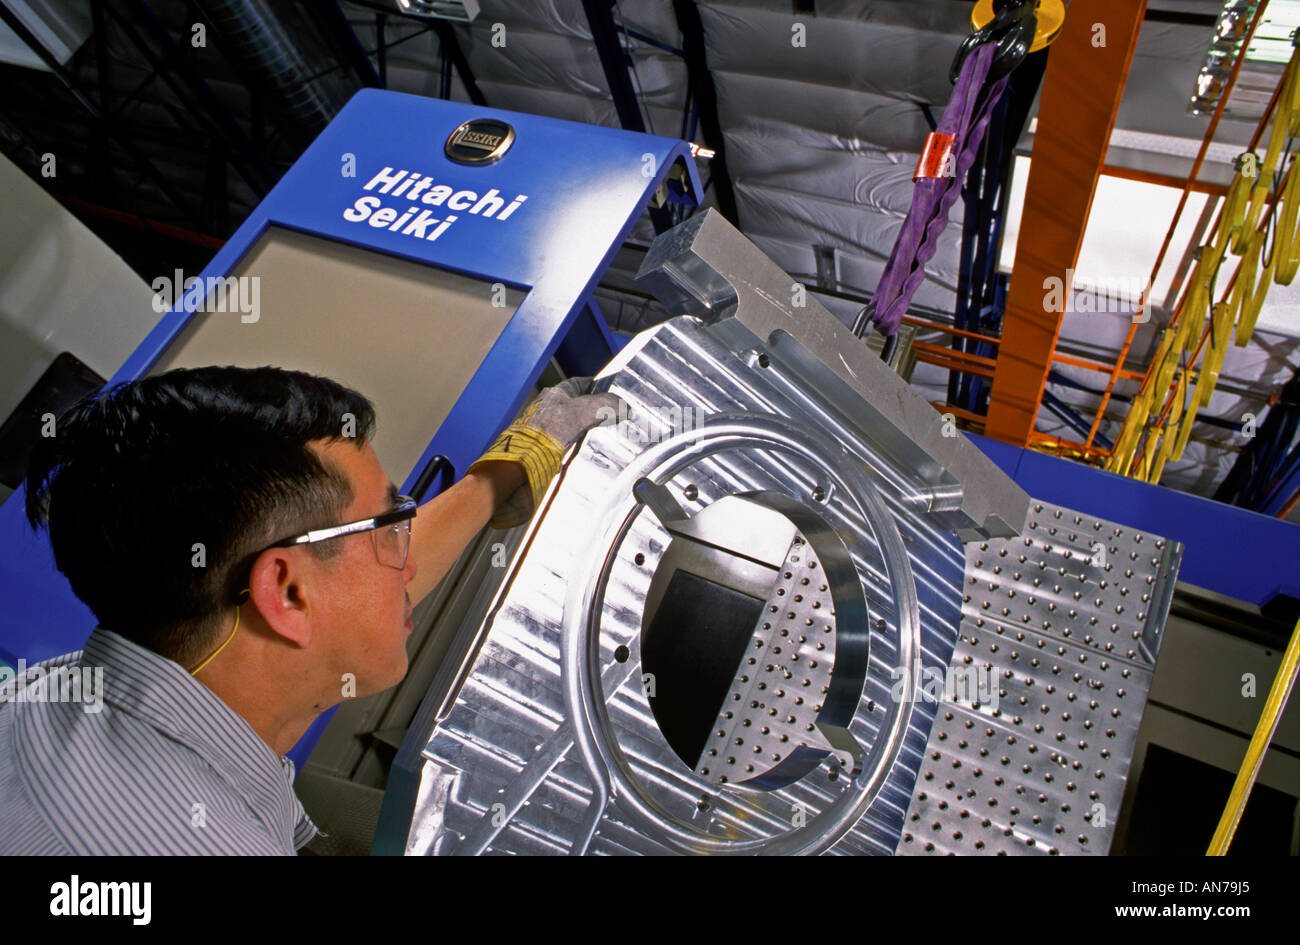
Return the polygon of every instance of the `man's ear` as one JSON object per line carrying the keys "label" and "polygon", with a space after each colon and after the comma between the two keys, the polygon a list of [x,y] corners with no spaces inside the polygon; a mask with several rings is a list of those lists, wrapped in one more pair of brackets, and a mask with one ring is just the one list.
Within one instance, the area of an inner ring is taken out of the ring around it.
{"label": "man's ear", "polygon": [[300,647],[307,647],[311,641],[310,601],[308,576],[303,570],[302,552],[294,549],[274,548],[265,551],[256,559],[250,573],[250,599],[272,632]]}

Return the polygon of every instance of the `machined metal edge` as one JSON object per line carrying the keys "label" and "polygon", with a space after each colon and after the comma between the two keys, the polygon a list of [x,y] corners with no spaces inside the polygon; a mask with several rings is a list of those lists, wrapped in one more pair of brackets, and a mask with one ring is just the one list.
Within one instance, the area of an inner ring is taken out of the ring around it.
{"label": "machined metal edge", "polygon": [[793,280],[717,212],[710,208],[658,237],[647,254],[637,277],[671,312],[691,314],[711,323],[733,318],[766,344],[784,350],[791,365],[808,375],[808,380],[825,389],[831,376],[857,394],[879,416],[878,431],[898,430],[890,445],[904,465],[941,488],[947,472],[962,486],[959,506],[970,526],[961,530],[972,537],[1009,537],[1019,534],[1027,520],[1029,496],[963,436],[946,435],[942,417],[814,298],[802,296],[796,306]]}

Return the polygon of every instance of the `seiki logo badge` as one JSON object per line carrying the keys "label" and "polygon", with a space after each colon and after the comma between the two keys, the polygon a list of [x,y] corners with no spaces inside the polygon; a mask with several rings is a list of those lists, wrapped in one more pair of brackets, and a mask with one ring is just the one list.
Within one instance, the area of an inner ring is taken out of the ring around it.
{"label": "seiki logo badge", "polygon": [[479,165],[493,163],[501,158],[513,144],[515,133],[511,126],[501,121],[489,119],[475,119],[461,125],[452,132],[445,145],[445,153],[450,160],[467,165]]}

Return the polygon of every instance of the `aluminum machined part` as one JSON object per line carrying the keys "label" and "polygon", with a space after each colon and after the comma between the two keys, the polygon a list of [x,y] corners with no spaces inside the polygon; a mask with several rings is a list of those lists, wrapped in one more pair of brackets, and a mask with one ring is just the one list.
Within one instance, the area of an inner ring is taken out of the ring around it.
{"label": "aluminum machined part", "polygon": [[[599,574],[582,573],[571,582],[565,609],[564,665],[569,716],[588,721],[575,727],[576,740],[593,776],[609,775],[603,792],[621,798],[636,827],[657,833],[666,846],[685,853],[813,853],[829,847],[860,818],[874,799],[897,758],[911,715],[911,703],[894,703],[856,790],[840,792],[827,808],[782,835],[745,839],[702,836],[668,814],[620,749],[620,735],[605,706],[620,695],[636,697],[620,690],[638,665],[638,637],[626,638],[631,669],[621,681],[605,679],[601,668],[609,664],[599,625],[611,566],[639,512],[631,488],[644,478],[662,484],[708,457],[731,450],[764,449],[813,461],[834,451],[830,445],[778,418],[718,416],[645,452],[614,482],[612,503],[599,518],[615,523],[596,543],[597,548],[610,548]],[[827,468],[839,488],[854,500],[882,549],[900,627],[900,652],[904,659],[920,652],[916,595],[906,551],[895,526],[868,480],[849,465],[844,475]],[[853,706],[862,699],[860,682]],[[590,683],[600,679],[602,692]]]}
{"label": "aluminum machined part", "polygon": [[1105,854],[1109,852],[1183,550],[1178,543],[1048,503],[1033,502],[1027,527],[1021,537],[969,544],[961,632],[951,666],[989,668],[999,692],[995,705],[951,701],[942,706],[931,734],[900,853]]}
{"label": "aluminum machined part", "polygon": [[793,280],[717,212],[710,208],[658,237],[647,253],[637,277],[670,311],[694,315],[708,322],[722,322],[728,331],[744,329],[780,355],[791,378],[827,393],[832,403],[860,415],[859,425],[875,431],[878,449],[889,454],[894,466],[915,480],[917,490],[934,496],[936,521],[957,531],[966,540],[983,537],[1007,537],[1020,533],[1026,518],[1028,495],[953,428],[948,431],[936,411],[817,301],[798,290]]}
{"label": "aluminum machined part", "polygon": [[[427,736],[424,767],[406,847],[409,853],[894,853],[936,707],[891,697],[891,667],[917,662],[940,667],[948,665],[959,619],[962,548],[952,532],[936,527],[928,505],[899,470],[885,467],[878,450],[813,387],[792,392],[775,353],[733,350],[717,327],[680,317],[642,335],[600,383],[627,402],[632,414],[590,432],[553,486],[454,685],[428,698],[446,707]],[[702,775],[673,749],[658,725],[649,697],[641,671],[644,611],[659,567],[673,544],[690,540],[688,526],[667,527],[676,516],[702,522],[709,506],[734,499],[786,508],[805,523],[796,530],[822,560],[829,546],[815,524],[839,537],[857,594],[835,596],[837,662],[853,629],[869,640],[869,658],[850,698],[832,699],[835,671],[807,744],[766,771],[766,785],[724,782]]]}
{"label": "aluminum machined part", "polygon": [[[1181,551],[1168,542],[1031,500],[960,435],[947,436],[939,416],[816,302],[795,306],[789,279],[719,217],[706,212],[662,236],[642,272],[668,306],[689,312],[638,335],[597,378],[597,388],[617,394],[627,408],[592,430],[570,454],[528,530],[484,622],[463,632],[462,662],[441,673],[406,742],[423,745],[421,777],[404,848],[410,854],[891,854],[895,852],[1105,852],[1118,808]],[[903,684],[910,674],[944,679],[936,698]]]}

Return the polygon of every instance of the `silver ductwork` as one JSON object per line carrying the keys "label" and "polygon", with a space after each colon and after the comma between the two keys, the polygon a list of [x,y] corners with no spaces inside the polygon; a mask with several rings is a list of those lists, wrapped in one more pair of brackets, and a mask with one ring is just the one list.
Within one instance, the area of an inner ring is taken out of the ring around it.
{"label": "silver ductwork", "polygon": [[198,0],[198,5],[217,30],[231,57],[265,92],[282,119],[289,123],[288,136],[306,143],[322,130],[356,89],[338,74],[320,75],[323,67],[303,52],[314,45],[304,40],[313,33],[303,11],[293,4],[276,0]]}

